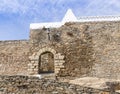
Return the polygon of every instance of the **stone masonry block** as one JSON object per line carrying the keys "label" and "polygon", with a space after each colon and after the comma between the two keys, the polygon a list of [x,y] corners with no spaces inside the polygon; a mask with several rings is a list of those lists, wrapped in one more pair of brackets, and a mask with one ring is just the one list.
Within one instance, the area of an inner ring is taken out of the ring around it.
{"label": "stone masonry block", "polygon": [[33,69],[36,67],[34,65],[30,67]]}
{"label": "stone masonry block", "polygon": [[61,65],[60,68],[64,68],[64,65]]}
{"label": "stone masonry block", "polygon": [[35,63],[32,65],[37,66],[38,66],[38,63]]}
{"label": "stone masonry block", "polygon": [[37,61],[34,61],[34,64],[38,64],[39,60],[35,60]]}
{"label": "stone masonry block", "polygon": [[60,68],[55,68],[55,71],[60,71]]}
{"label": "stone masonry block", "polygon": [[32,56],[35,56],[37,54],[35,53],[34,52]]}
{"label": "stone masonry block", "polygon": [[60,56],[56,55],[55,54],[54,59],[59,59],[59,57]]}
{"label": "stone masonry block", "polygon": [[59,63],[54,63],[55,66],[59,66]]}
{"label": "stone masonry block", "polygon": [[51,48],[51,52],[54,54],[56,54],[56,51],[52,49]]}
{"label": "stone masonry block", "polygon": [[50,48],[46,48],[46,50],[51,52],[52,49]]}
{"label": "stone masonry block", "polygon": [[35,63],[33,62],[35,61],[31,61],[31,64]]}
{"label": "stone masonry block", "polygon": [[32,66],[34,64],[29,63],[28,66]]}
{"label": "stone masonry block", "polygon": [[64,64],[59,62],[58,65],[60,66]]}
{"label": "stone masonry block", "polygon": [[55,74],[58,74],[59,72],[60,71],[55,71]]}
{"label": "stone masonry block", "polygon": [[42,54],[42,50],[38,50],[40,51],[37,53],[38,56]]}
{"label": "stone masonry block", "polygon": [[38,71],[38,69],[34,69],[33,71],[37,73]]}
{"label": "stone masonry block", "polygon": [[57,63],[61,62],[58,60],[53,61],[56,63]]}
{"label": "stone masonry block", "polygon": [[59,59],[64,59],[64,58],[63,54],[62,56],[59,56]]}
{"label": "stone masonry block", "polygon": [[34,59],[35,60],[39,60],[39,56],[35,56]]}
{"label": "stone masonry block", "polygon": [[29,67],[28,72],[32,72],[34,70],[30,68]]}
{"label": "stone masonry block", "polygon": [[46,48],[42,48],[41,51],[44,52],[46,51]]}
{"label": "stone masonry block", "polygon": [[62,55],[58,57],[60,58],[58,59],[64,59],[64,56]]}
{"label": "stone masonry block", "polygon": [[56,69],[60,69],[60,65],[56,65],[55,68]]}
{"label": "stone masonry block", "polygon": [[65,63],[65,60],[59,60],[59,63]]}
{"label": "stone masonry block", "polygon": [[57,66],[63,65],[63,63],[57,62],[56,61],[54,65]]}
{"label": "stone masonry block", "polygon": [[29,56],[29,59],[32,60],[34,59],[34,56]]}
{"label": "stone masonry block", "polygon": [[60,66],[55,66],[55,70],[60,70]]}
{"label": "stone masonry block", "polygon": [[61,56],[61,54],[59,52],[57,55]]}

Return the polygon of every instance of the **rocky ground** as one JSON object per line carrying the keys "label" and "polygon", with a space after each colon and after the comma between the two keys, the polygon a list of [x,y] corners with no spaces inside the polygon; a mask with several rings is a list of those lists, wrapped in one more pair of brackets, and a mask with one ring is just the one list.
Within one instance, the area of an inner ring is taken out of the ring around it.
{"label": "rocky ground", "polygon": [[[77,85],[81,86],[86,87],[97,89],[101,89],[102,90],[110,88],[111,89],[115,89],[112,91],[115,91],[119,93],[120,93],[120,80],[118,79],[119,80],[113,79],[100,78],[94,77],[85,77],[79,78],[71,77],[63,78],[65,77],[60,77],[59,79],[59,76],[57,80],[61,82],[65,82],[66,84],[66,82],[70,84]],[[41,78],[52,79],[56,80],[55,75],[53,74],[43,74],[42,73]]]}
{"label": "rocky ground", "polygon": [[107,82],[109,82],[113,83],[111,82],[118,83],[120,82],[120,80],[108,79],[103,78],[91,77],[82,77],[84,78],[79,78],[72,80],[69,81],[69,83],[78,85],[86,87],[96,88],[97,89],[101,89],[108,88]]}
{"label": "rocky ground", "polygon": [[[120,93],[117,92],[120,88],[119,80],[111,80],[99,78],[86,77],[82,78],[78,78],[74,79],[74,78],[67,79],[59,78],[57,80],[53,74],[46,75],[48,74],[43,74],[43,75],[25,76],[21,75],[7,76],[0,76],[0,94],[120,94]],[[72,79],[74,80],[71,80]]]}

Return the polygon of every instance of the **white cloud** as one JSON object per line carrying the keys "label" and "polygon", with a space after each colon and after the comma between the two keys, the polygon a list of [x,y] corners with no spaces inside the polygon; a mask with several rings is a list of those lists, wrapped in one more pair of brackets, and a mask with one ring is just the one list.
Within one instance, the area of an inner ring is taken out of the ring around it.
{"label": "white cloud", "polygon": [[[41,19],[49,19],[53,18],[53,20],[59,20],[57,19],[61,17],[57,17],[62,15],[65,15],[61,13],[67,9],[65,8],[70,8],[72,7],[77,15],[79,16],[82,15],[82,16],[87,15],[120,15],[120,0],[86,0],[82,1],[74,0],[43,0],[0,0],[0,12],[11,13],[17,13],[21,15],[25,15],[29,17],[34,17],[32,18],[36,20]],[[86,2],[86,6],[82,5],[82,2]],[[54,15],[54,19],[53,17]]]}
{"label": "white cloud", "polygon": [[31,0],[0,0],[0,12],[5,12],[18,13],[25,13],[29,11],[30,12],[31,8],[33,11],[36,7],[37,6],[38,8],[39,3],[43,0],[33,0],[35,1]]}
{"label": "white cloud", "polygon": [[0,3],[0,11],[5,12],[5,11],[10,12],[14,12],[19,11],[19,7],[20,7],[18,2],[16,1],[18,0],[1,0]]}
{"label": "white cloud", "polygon": [[120,15],[120,5],[119,7],[120,3],[120,0],[92,0],[85,9],[86,12],[87,10],[87,13],[85,14],[90,15]]}

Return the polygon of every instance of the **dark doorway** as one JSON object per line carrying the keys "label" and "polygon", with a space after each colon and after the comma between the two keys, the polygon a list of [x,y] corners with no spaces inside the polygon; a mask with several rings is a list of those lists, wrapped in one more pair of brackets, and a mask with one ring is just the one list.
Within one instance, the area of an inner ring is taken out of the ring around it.
{"label": "dark doorway", "polygon": [[50,52],[45,52],[41,54],[39,58],[39,68],[38,71],[39,69],[39,74],[46,73],[54,73],[54,55]]}

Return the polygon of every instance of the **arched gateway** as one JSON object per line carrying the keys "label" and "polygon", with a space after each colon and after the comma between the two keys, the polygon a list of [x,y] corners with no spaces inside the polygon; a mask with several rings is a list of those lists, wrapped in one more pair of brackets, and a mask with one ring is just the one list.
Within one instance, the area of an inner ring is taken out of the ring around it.
{"label": "arched gateway", "polygon": [[[28,70],[30,75],[33,75],[41,73],[41,67],[43,71],[44,70],[46,69],[43,69],[47,67],[42,67],[41,62],[42,62],[41,59],[43,57],[40,57],[44,54],[49,53],[47,54],[51,53],[52,54],[54,58],[53,59],[53,64],[52,62],[53,65],[52,70],[50,70],[51,71],[54,71],[55,74],[58,74],[60,70],[60,69],[64,69],[64,67],[63,63],[65,63],[64,59],[64,55],[59,54],[61,53],[55,53],[57,52],[53,49],[48,47],[45,47],[41,49],[36,53],[35,52],[32,56],[28,57],[30,58],[30,63],[28,65]],[[49,70],[49,69],[48,67],[48,72]],[[49,60],[48,58],[47,60]]]}

